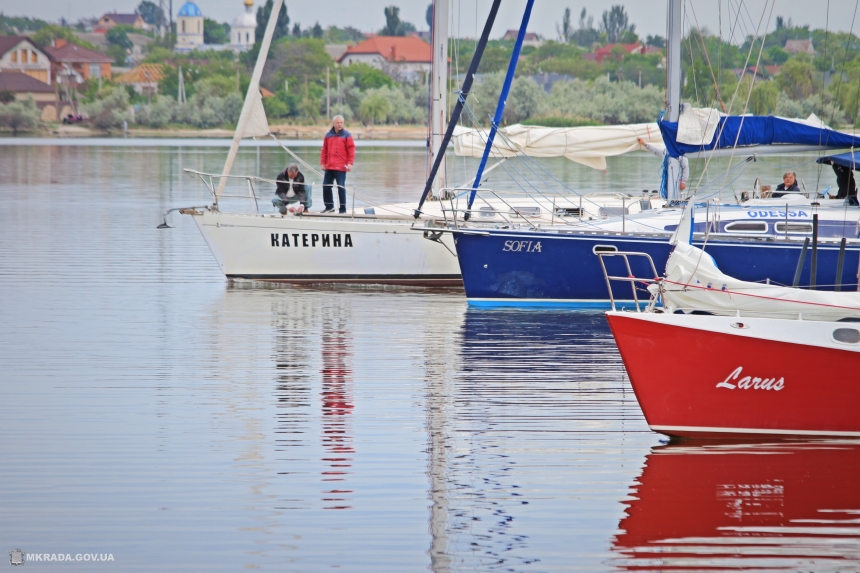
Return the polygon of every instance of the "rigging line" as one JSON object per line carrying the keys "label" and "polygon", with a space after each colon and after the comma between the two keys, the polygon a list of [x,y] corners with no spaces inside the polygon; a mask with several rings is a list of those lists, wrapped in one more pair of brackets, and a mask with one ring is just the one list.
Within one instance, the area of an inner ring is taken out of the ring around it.
{"label": "rigging line", "polygon": [[[744,0],[740,0],[742,1],[738,5],[738,9],[735,15],[735,21],[733,26],[730,26],[729,43],[737,42],[735,35],[740,22],[740,10]],[[729,15],[730,19],[732,13],[730,10]]]}
{"label": "rigging line", "polygon": [[[765,32],[761,40],[759,54],[756,63],[756,74],[760,68],[761,59],[764,47],[764,39],[767,35],[767,31],[776,1],[774,0],[771,4],[771,8],[765,28]],[[746,115],[742,115],[740,123],[733,147],[729,159],[729,165],[730,167],[737,148],[737,144],[742,130]],[[744,106],[745,111],[748,107],[752,92],[755,86],[755,76],[753,76]],[[761,18],[764,19],[764,11]],[[757,31],[756,38],[758,35],[758,29]],[[767,5],[765,3],[765,11]],[[759,27],[761,24],[760,20]]]}
{"label": "rigging line", "polygon": [[[842,78],[845,72],[845,67],[847,62],[849,49],[853,34],[853,26],[854,26],[857,13],[858,5],[860,5],[860,0],[857,0],[852,18],[852,21],[848,36],[847,35],[845,50],[846,52],[842,62],[842,68],[840,72],[840,81],[837,87],[835,99],[838,106],[839,101],[839,94],[843,85]],[[834,105],[831,114],[830,120],[828,123],[832,125],[836,109]]]}
{"label": "rigging line", "polygon": [[[701,102],[699,97],[698,80],[695,64],[695,60],[692,47],[692,38],[689,34],[687,38],[688,50],[691,60],[691,73],[693,80],[696,101],[697,107],[701,107]],[[687,20],[688,25],[688,29],[693,27],[689,25],[689,21]]]}
{"label": "rigging line", "polygon": [[[532,197],[531,193],[520,184],[517,179],[512,176],[508,170],[508,166],[502,165],[503,169],[510,178],[521,190],[525,195],[533,200],[536,204],[540,205],[540,203]],[[549,202],[549,199],[532,183],[516,169],[513,165],[509,163],[511,169],[524,181],[539,195]],[[479,125],[476,129],[480,136],[484,134],[483,128],[477,121],[477,117],[470,108],[468,114],[474,124]],[[575,223],[584,224],[599,229],[597,225],[583,220],[580,212],[580,217]],[[572,190],[571,191],[575,194],[584,198],[590,203],[599,208],[600,206],[584,196]],[[495,145],[493,145],[490,150],[496,157]],[[517,147],[514,143],[509,140],[507,140],[511,147]],[[569,223],[565,217],[558,215],[565,223]],[[564,196],[553,189],[554,193],[560,197]],[[524,156],[531,161],[535,160],[527,156]],[[546,184],[539,176],[537,177]],[[559,182],[564,187],[566,187],[563,183]],[[501,137],[506,138],[503,133]],[[522,162],[522,157],[518,156]],[[497,135],[501,132],[497,131]]]}
{"label": "rigging line", "polygon": [[[745,76],[748,68],[749,62],[755,42],[751,40],[749,50],[745,61],[743,70],[733,93],[732,98],[729,104],[729,109],[734,110],[734,104],[740,89],[741,82]],[[693,192],[693,197],[694,197],[699,187],[711,160],[713,158],[713,154],[709,154],[705,164],[705,167],[701,174]],[[725,129],[726,122],[724,120],[716,136],[714,141],[719,141]],[[756,34],[757,38],[764,16],[764,11],[763,11]],[[727,167],[726,179],[731,166],[731,158]],[[754,85],[754,79],[751,85],[751,90]],[[764,6],[766,11],[767,2]],[[734,149],[732,150],[732,157],[734,153]],[[761,52],[760,50],[759,61],[761,56]],[[763,49],[764,42],[762,42],[762,47]],[[747,109],[745,105],[744,110]],[[771,14],[773,9],[771,8]],[[740,131],[739,129],[738,136]]]}
{"label": "rigging line", "polygon": [[706,45],[698,21],[692,1],[690,7],[696,23],[696,27],[702,46],[703,53],[714,83],[714,87],[717,98],[723,112],[726,113],[726,108],[724,103],[722,100],[718,83],[712,67]]}

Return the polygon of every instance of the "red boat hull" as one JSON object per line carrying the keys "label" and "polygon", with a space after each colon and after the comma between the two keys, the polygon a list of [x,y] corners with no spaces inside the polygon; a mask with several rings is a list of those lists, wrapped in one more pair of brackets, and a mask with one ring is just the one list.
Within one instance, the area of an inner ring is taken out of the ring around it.
{"label": "red boat hull", "polygon": [[[850,323],[819,323],[799,321],[696,316],[656,315],[611,312],[607,316],[634,390],[649,426],[654,430],[672,436],[802,435],[825,436],[860,436],[860,354],[855,344],[842,348],[830,337],[835,328],[858,326]],[[739,334],[727,332],[730,321]]]}
{"label": "red boat hull", "polygon": [[647,457],[643,472],[635,481],[625,502],[627,508],[614,543],[614,565],[621,570],[648,571],[756,570],[761,571],[857,571],[860,564],[860,524],[856,521],[860,510],[860,490],[857,486],[857,476],[860,472],[860,443],[852,440],[826,440],[795,443],[788,441],[731,444],[710,440],[699,442],[692,441],[655,448]]}

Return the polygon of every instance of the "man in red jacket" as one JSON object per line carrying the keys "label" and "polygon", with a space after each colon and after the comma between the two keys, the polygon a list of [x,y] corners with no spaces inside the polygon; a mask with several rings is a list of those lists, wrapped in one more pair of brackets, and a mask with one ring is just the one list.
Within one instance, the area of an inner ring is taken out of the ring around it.
{"label": "man in red jacket", "polygon": [[325,172],[323,182],[323,199],[325,207],[324,213],[334,212],[334,206],[332,190],[332,184],[336,183],[338,187],[339,211],[342,214],[346,212],[346,191],[345,187],[346,173],[352,170],[355,157],[355,146],[352,136],[344,127],[344,117],[337,114],[333,119],[333,128],[326,133],[321,153],[320,165]]}

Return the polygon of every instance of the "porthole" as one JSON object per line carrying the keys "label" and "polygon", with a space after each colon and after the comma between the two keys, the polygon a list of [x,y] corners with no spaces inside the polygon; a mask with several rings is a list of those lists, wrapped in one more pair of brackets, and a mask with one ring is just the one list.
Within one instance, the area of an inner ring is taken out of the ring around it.
{"label": "porthole", "polygon": [[747,233],[766,233],[768,229],[768,224],[765,222],[751,222],[743,221],[741,222],[733,222],[726,225],[725,230],[726,232]]}
{"label": "porthole", "polygon": [[611,245],[595,245],[592,250],[594,254],[603,253],[611,253],[618,252],[618,247]]}
{"label": "porthole", "polygon": [[833,331],[832,336],[834,341],[847,344],[856,344],[860,343],[860,330],[852,328],[839,328]]}

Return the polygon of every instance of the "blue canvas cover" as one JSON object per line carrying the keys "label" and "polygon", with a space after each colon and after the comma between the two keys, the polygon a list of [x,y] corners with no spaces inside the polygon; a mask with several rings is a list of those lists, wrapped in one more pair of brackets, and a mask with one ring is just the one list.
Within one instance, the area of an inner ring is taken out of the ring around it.
{"label": "blue canvas cover", "polygon": [[853,170],[860,168],[860,152],[850,152],[841,154],[822,157],[816,160],[818,164],[831,164],[831,162],[844,167],[847,167]]}
{"label": "blue canvas cover", "polygon": [[739,148],[760,145],[799,145],[838,148],[860,147],[860,138],[827,128],[819,128],[783,118],[772,116],[725,116],[720,118],[713,140],[706,145],[690,145],[677,142],[678,122],[659,121],[659,125],[669,156],[676,158],[686,154],[716,149],[729,149],[735,146]]}

